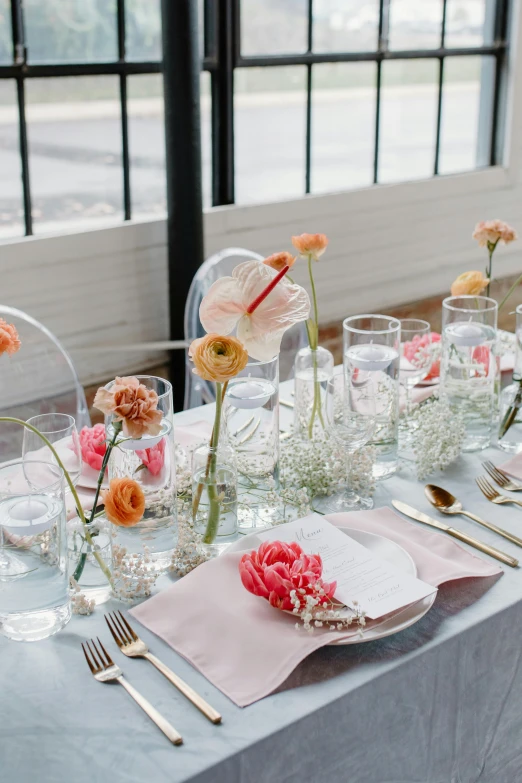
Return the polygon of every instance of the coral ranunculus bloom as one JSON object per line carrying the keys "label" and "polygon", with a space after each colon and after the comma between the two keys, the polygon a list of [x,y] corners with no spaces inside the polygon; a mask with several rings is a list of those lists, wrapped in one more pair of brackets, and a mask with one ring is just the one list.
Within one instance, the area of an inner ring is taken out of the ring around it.
{"label": "coral ranunculus bloom", "polygon": [[19,350],[21,346],[21,342],[17,331],[14,325],[7,323],[4,319],[0,317],[0,357],[4,352],[11,356]]}
{"label": "coral ranunculus bloom", "polygon": [[282,252],[275,253],[264,259],[263,264],[267,265],[278,272],[282,270],[285,266],[292,267],[296,260],[296,258],[286,251],[280,251]]}
{"label": "coral ranunculus bloom", "polygon": [[452,296],[460,296],[469,295],[478,296],[485,290],[490,281],[489,279],[484,276],[482,272],[478,271],[468,271],[456,278],[451,287],[451,292]]}
{"label": "coral ranunculus bloom", "polygon": [[105,514],[111,523],[119,526],[130,527],[135,525],[142,519],[145,509],[145,496],[143,491],[139,484],[134,480],[127,477],[115,478],[111,480],[109,489],[102,493],[105,509]]}
{"label": "coral ranunculus bloom", "polygon": [[235,377],[239,372],[245,368],[248,362],[248,354],[241,342],[237,338],[230,336],[224,336],[211,333],[202,338],[198,338],[193,341],[189,349],[189,356],[195,364],[193,372],[205,380],[222,383]]}
{"label": "coral ranunculus bloom", "polygon": [[292,243],[294,246],[302,256],[311,256],[316,262],[325,251],[328,245],[328,239],[325,234],[312,234],[304,233],[300,235],[292,237]]}
{"label": "coral ranunculus bloom", "polygon": [[96,393],[93,404],[97,409],[108,415],[113,414],[116,421],[123,421],[122,429],[125,436],[132,438],[140,438],[146,434],[154,436],[161,432],[162,412],[157,410],[158,396],[154,390],[149,389],[134,377],[117,377],[110,390],[102,387]]}

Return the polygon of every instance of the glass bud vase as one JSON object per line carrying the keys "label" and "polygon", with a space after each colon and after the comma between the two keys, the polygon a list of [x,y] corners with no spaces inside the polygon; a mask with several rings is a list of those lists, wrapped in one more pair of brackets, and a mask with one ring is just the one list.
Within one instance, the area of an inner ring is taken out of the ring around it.
{"label": "glass bud vase", "polygon": [[513,382],[502,391],[500,397],[500,409],[498,445],[502,450],[512,453],[522,453],[522,304],[516,308],[516,342],[515,365],[513,375]]}
{"label": "glass bud vase", "polygon": [[75,517],[67,523],[68,556],[70,577],[76,584],[72,589],[73,595],[77,586],[87,600],[93,600],[96,605],[104,604],[111,596],[111,586],[96,557],[95,552],[99,554],[110,571],[112,571],[112,525],[104,518],[97,518],[88,527],[92,540],[92,545],[87,541],[83,524],[79,518]]}
{"label": "glass bud vase", "polygon": [[279,500],[276,493],[279,488],[279,355],[270,360],[261,362],[251,360],[239,374],[229,382],[224,400],[224,419],[227,425],[228,441],[234,452],[238,475],[238,523],[242,533],[272,526],[279,511]]}
{"label": "glass bud vase", "polygon": [[203,445],[194,450],[192,457],[192,507],[194,527],[199,541],[199,547],[204,554],[214,557],[220,554],[227,546],[238,538],[237,501],[237,473],[233,451],[225,444],[216,448]]}
{"label": "glass bud vase", "polygon": [[333,377],[334,367],[334,358],[332,352],[320,346],[314,350],[309,347],[302,348],[297,353],[294,366],[295,384],[294,415],[294,435],[303,440],[312,440],[317,437],[321,437],[326,429],[325,409],[326,383]]}
{"label": "glass bud vase", "polygon": [[[170,565],[177,539],[176,477],[172,387],[168,381],[152,376],[136,376],[141,383],[158,394],[157,408],[163,415],[160,434],[154,436],[146,435],[138,439],[131,439],[120,433],[110,456],[108,468],[109,481],[115,478],[129,478],[138,482],[145,496],[145,510],[141,521],[132,526],[112,525],[113,535],[113,558],[118,560],[118,570],[127,583],[136,576],[137,581],[145,574],[151,576],[165,572]],[[109,442],[114,434],[112,416],[107,416],[105,422],[107,437]]]}

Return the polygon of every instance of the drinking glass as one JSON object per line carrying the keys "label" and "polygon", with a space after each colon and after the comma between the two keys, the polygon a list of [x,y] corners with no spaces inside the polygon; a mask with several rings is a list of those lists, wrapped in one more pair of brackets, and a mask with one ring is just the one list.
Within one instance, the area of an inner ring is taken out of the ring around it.
{"label": "drinking glass", "polygon": [[411,442],[413,432],[410,417],[412,410],[412,390],[429,372],[432,363],[431,326],[427,321],[419,319],[401,319],[401,328],[400,361],[399,379],[405,393],[405,402],[404,407],[406,418],[401,424],[400,429],[401,445]]}
{"label": "drinking glass", "polygon": [[[72,482],[75,486],[81,474],[82,468],[82,461],[81,448],[75,420],[72,416],[62,413],[48,413],[35,416],[28,419],[27,423],[34,427],[53,445],[70,477]],[[33,471],[28,469],[28,463],[35,462],[47,462],[57,466],[56,460],[52,452],[37,434],[24,427],[23,442],[23,450],[24,470],[27,480],[31,482],[31,478]],[[70,491],[67,482],[65,488],[66,493]]]}
{"label": "drinking glass", "polygon": [[346,457],[347,481],[345,491],[334,499],[333,507],[328,510],[337,511],[369,508],[374,504],[370,498],[363,498],[356,494],[350,486],[351,481],[350,477],[351,459],[353,453],[368,443],[374,433],[375,425],[375,397],[374,386],[366,373],[362,372],[347,379],[341,374],[337,374],[327,382],[325,406],[327,428],[330,435],[343,449]]}

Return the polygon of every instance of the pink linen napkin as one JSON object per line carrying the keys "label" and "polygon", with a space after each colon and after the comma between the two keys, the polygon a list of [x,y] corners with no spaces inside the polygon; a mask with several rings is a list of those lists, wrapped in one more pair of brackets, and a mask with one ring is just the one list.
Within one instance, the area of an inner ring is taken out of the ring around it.
{"label": "pink linen napkin", "polygon": [[503,463],[498,466],[507,473],[517,479],[522,480],[522,453],[516,455],[509,460]]}
{"label": "pink linen napkin", "polygon": [[[294,618],[273,608],[263,599],[250,594],[242,585],[237,567],[242,553],[225,554],[220,557],[203,564],[173,585],[130,611],[137,620],[164,640],[195,667],[238,706],[246,706],[268,695],[284,681],[301,661],[319,647],[356,635],[358,630],[336,632],[316,628],[313,633],[297,631]],[[493,576],[502,573],[501,569],[470,553],[447,536],[427,531],[404,520],[387,507],[376,510],[336,514],[327,517],[332,523],[376,533],[394,540],[410,553],[417,566],[419,578],[435,586],[452,579]],[[384,621],[372,621],[372,627]]]}

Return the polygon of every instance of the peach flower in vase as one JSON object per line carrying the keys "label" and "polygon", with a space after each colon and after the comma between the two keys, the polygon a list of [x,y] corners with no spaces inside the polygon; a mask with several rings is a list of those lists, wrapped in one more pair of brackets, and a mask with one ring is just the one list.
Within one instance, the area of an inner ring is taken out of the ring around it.
{"label": "peach flower in vase", "polygon": [[9,323],[0,317],[0,356],[5,353],[9,356],[11,356],[18,352],[21,346],[21,342],[17,331],[14,325]]}
{"label": "peach flower in vase", "polygon": [[458,276],[451,286],[451,296],[459,296],[470,295],[477,296],[482,294],[491,281],[483,275],[482,272],[476,271],[468,271]]}
{"label": "peach flower in vase", "polygon": [[121,422],[124,435],[131,438],[138,439],[146,435],[156,436],[161,432],[162,412],[157,410],[158,396],[154,390],[149,389],[134,377],[117,377],[110,389],[100,388],[97,392],[93,403],[95,407],[106,415],[113,415],[115,422]]}
{"label": "peach flower in vase", "polygon": [[[498,244],[509,244],[517,239],[517,233],[510,225],[500,220],[497,219],[489,221],[480,221],[475,227],[472,237],[477,240],[480,247],[487,247],[489,258],[489,263],[484,276],[487,278],[486,295],[490,296],[490,282],[493,277],[492,269],[493,255]],[[499,306],[499,310],[503,305],[507,298],[519,283],[520,277]]]}
{"label": "peach flower in vase", "polygon": [[105,514],[109,521],[118,526],[130,527],[136,525],[142,518],[145,511],[145,496],[143,491],[139,484],[134,480],[127,477],[122,478],[115,478],[111,480],[108,490],[102,493],[102,497],[105,508]]}

